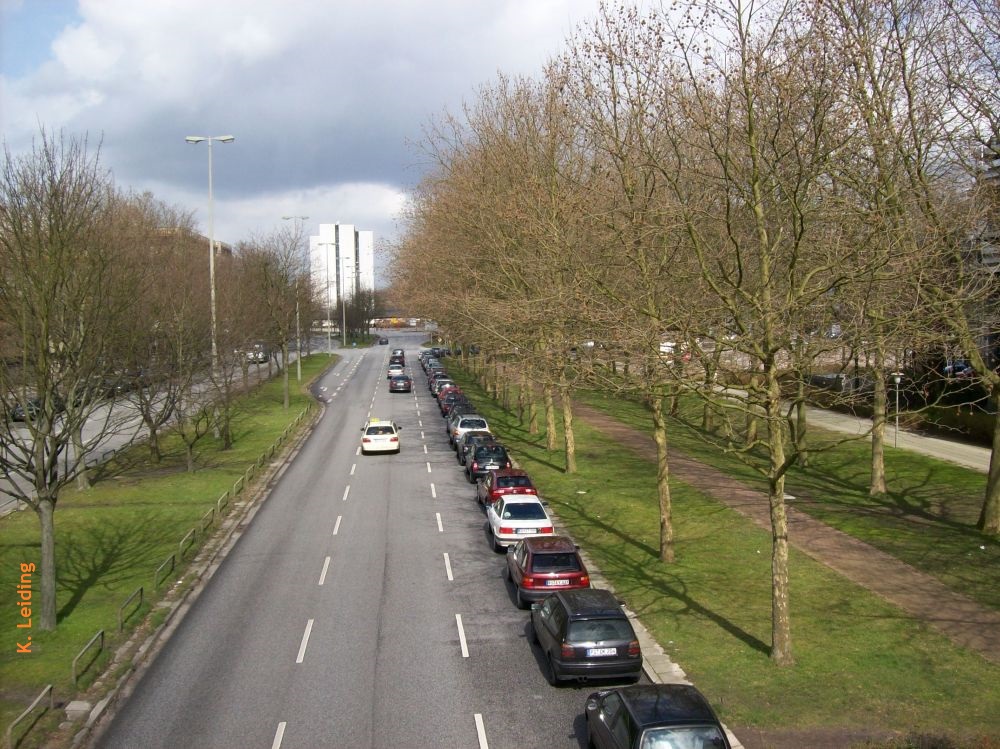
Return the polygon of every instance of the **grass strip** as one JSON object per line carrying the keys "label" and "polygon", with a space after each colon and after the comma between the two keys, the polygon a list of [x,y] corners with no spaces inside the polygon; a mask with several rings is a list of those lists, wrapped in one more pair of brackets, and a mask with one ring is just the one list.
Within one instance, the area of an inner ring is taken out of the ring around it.
{"label": "grass strip", "polygon": [[563,523],[659,642],[734,727],[861,728],[906,731],[950,730],[967,735],[1000,733],[1000,668],[955,646],[922,623],[901,616],[899,610],[794,550],[791,557],[792,632],[796,665],[776,668],[767,656],[770,639],[770,536],[693,486],[672,480],[677,562],[667,566],[658,560],[658,508],[653,464],[576,420],[577,474],[565,474],[562,452],[546,452],[544,434],[531,435],[515,415],[501,410],[455,362],[449,369],[536,483]]}
{"label": "grass strip", "polygon": [[[149,463],[145,444],[134,446],[120,458],[128,468],[82,492],[67,487],[61,494],[55,515],[58,629],[47,634],[33,627],[31,654],[17,653],[16,642],[24,642],[25,630],[15,626],[20,619],[19,609],[12,605],[0,607],[0,630],[3,634],[0,656],[0,726],[6,727],[49,682],[56,685],[57,702],[76,692],[69,674],[72,658],[98,630],[106,630],[108,652],[126,639],[162,593],[183,576],[185,566],[197,554],[197,546],[189,551],[157,591],[153,590],[153,571],[172,553],[177,552],[179,542],[276,440],[301,411],[315,401],[305,388],[297,387],[292,375],[290,409],[283,409],[281,377],[263,383],[240,401],[233,425],[234,446],[225,452],[211,434],[198,444],[197,471],[186,472],[183,446],[175,436],[163,441],[163,459],[157,464]],[[14,593],[22,563],[39,565],[39,528],[35,513],[24,511],[0,519],[0,567],[7,591]],[[124,633],[118,634],[118,610],[128,596],[140,586],[145,588],[143,608],[129,618]],[[331,358],[325,354],[302,358],[303,383],[310,381],[330,365]],[[81,687],[89,683],[101,664],[94,663]],[[40,577],[34,574],[34,600],[38,601]],[[199,533],[198,544],[206,537]]]}

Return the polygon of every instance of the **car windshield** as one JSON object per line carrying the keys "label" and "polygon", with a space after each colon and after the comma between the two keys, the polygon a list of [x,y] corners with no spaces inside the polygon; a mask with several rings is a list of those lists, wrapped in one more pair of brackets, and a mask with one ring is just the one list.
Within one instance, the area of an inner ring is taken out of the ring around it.
{"label": "car windshield", "polygon": [[546,553],[534,555],[532,563],[532,571],[538,573],[564,572],[573,571],[579,571],[581,567],[578,559],[575,553],[564,552],[566,553]]}
{"label": "car windshield", "polygon": [[390,435],[394,433],[394,430],[392,426],[370,426],[366,431],[366,435]]}
{"label": "car windshield", "polygon": [[487,425],[486,421],[482,419],[462,419],[462,420],[459,426],[463,429],[484,429]]}
{"label": "car windshield", "polygon": [[722,749],[726,746],[722,736],[717,726],[684,726],[680,727],[669,727],[648,729],[643,735],[639,745],[640,749]]}
{"label": "car windshield", "polygon": [[536,503],[516,503],[505,505],[503,513],[503,519],[520,520],[542,520],[546,519],[546,515],[541,505]]}
{"label": "car windshield", "polygon": [[529,478],[525,476],[498,476],[496,482],[498,487],[503,488],[531,488],[532,484]]}
{"label": "car windshield", "polygon": [[630,640],[635,637],[627,619],[621,618],[613,619],[595,619],[571,621],[568,627],[566,638],[568,642],[581,643]]}

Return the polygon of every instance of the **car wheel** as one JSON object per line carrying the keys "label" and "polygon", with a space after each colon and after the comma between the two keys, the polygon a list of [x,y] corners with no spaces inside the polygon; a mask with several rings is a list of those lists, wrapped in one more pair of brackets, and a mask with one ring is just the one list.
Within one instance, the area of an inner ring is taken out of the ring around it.
{"label": "car wheel", "polygon": [[546,677],[549,684],[553,686],[557,686],[561,683],[558,675],[551,655],[548,655],[546,659]]}
{"label": "car wheel", "polygon": [[534,645],[539,645],[540,643],[537,632],[535,628],[533,619],[529,621],[529,625],[528,638],[530,643]]}
{"label": "car wheel", "polygon": [[503,575],[504,579],[509,582],[512,582],[512,577],[510,569],[509,564],[505,565]]}
{"label": "car wheel", "polygon": [[504,548],[498,541],[495,534],[491,532],[491,537],[492,547],[494,552],[498,553],[504,550]]}
{"label": "car wheel", "polygon": [[528,602],[523,599],[521,594],[520,587],[516,591],[516,602],[517,608],[523,610],[529,608]]}

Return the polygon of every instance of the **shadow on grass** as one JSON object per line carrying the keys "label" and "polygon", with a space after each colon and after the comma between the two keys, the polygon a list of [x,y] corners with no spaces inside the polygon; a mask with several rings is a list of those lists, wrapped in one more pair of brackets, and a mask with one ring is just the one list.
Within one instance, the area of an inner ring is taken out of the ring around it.
{"label": "shadow on grass", "polygon": [[[669,574],[658,557],[658,550],[639,542],[581,507],[565,503],[560,512],[570,511],[575,514],[578,520],[600,529],[620,540],[622,544],[601,547],[603,554],[612,561],[618,569],[626,570],[632,579],[648,588],[652,589],[683,604],[687,610],[703,617],[745,644],[749,647],[766,655],[770,655],[770,646],[689,595],[684,584],[674,575]],[[631,559],[622,551],[623,545],[636,548],[649,557],[648,561],[637,563]],[[675,580],[676,584],[672,585],[660,576],[652,574],[648,571],[655,565],[660,566],[664,573]]]}
{"label": "shadow on grass", "polygon": [[60,554],[59,565],[59,585],[61,593],[69,593],[69,597],[58,611],[58,621],[67,618],[82,601],[90,589],[98,585],[110,590],[130,577],[134,577],[136,568],[148,564],[152,570],[154,552],[161,538],[154,519],[147,516],[130,518],[119,522],[109,521],[76,530],[59,539]]}

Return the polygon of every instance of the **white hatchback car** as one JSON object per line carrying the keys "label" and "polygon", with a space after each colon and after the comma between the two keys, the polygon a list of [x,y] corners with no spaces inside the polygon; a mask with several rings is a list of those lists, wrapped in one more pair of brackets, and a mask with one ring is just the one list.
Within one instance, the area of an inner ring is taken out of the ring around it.
{"label": "white hatchback car", "polygon": [[402,429],[392,421],[385,419],[371,418],[362,428],[361,452],[363,455],[376,452],[387,452],[400,453],[399,433]]}
{"label": "white hatchback car", "polygon": [[397,376],[405,374],[405,369],[404,365],[395,363],[389,365],[387,371],[387,379],[391,379],[393,376]]}
{"label": "white hatchback car", "polygon": [[487,516],[491,534],[491,538],[494,551],[500,551],[527,536],[554,534],[553,524],[542,503],[537,497],[530,495],[511,495],[500,499],[488,507]]}

